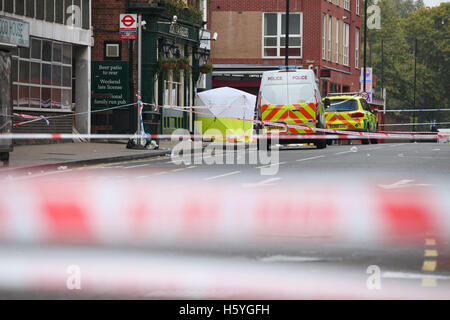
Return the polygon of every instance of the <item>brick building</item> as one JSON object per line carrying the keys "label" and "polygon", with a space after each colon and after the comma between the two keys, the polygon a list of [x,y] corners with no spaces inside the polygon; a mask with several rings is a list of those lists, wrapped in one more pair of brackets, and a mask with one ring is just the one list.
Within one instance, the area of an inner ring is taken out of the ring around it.
{"label": "brick building", "polygon": [[[285,46],[285,22],[286,0],[261,0],[247,1],[225,0],[211,0],[210,29],[219,32],[218,40],[212,44],[211,50],[214,67],[212,87],[231,86],[257,95],[260,83],[260,77],[263,71],[275,69],[284,64]],[[330,92],[359,92],[361,34],[362,0],[290,0],[290,35],[289,64],[314,69],[319,78],[320,88],[323,96]]]}
{"label": "brick building", "polygon": [[[197,86],[200,82],[199,65],[206,61],[209,50],[201,46],[201,40],[207,33],[204,27],[203,19],[206,15],[207,0],[97,0],[92,2],[92,19],[95,43],[92,53],[93,85],[93,109],[104,109],[135,102],[138,91],[137,71],[138,49],[137,40],[121,40],[119,30],[120,13],[141,14],[145,25],[142,31],[142,87],[141,94],[143,102],[161,105],[175,105],[179,106],[192,105]],[[137,125],[137,111],[135,107],[125,107],[118,109],[95,113],[92,117],[92,131],[98,133],[134,133]],[[156,111],[151,106],[146,106],[143,113],[144,125],[147,132],[158,133],[169,133],[178,128],[190,128],[193,120],[191,115],[175,110],[161,108]],[[187,69],[180,68],[178,63],[175,69],[164,69],[168,60],[173,59],[179,62],[183,58],[189,60]],[[107,91],[103,83],[113,83],[120,89]],[[111,71],[115,75],[111,77],[104,76]],[[173,16],[178,16],[175,22]]]}

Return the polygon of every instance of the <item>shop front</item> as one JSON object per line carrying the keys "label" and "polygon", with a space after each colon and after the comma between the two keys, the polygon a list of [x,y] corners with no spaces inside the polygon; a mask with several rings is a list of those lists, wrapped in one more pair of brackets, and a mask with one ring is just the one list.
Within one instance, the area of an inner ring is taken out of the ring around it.
{"label": "shop front", "polygon": [[[145,21],[142,33],[142,90],[141,95],[143,102],[153,104],[153,106],[145,105],[143,112],[143,121],[146,132],[169,134],[178,128],[182,128],[193,131],[194,114],[182,111],[180,107],[193,105],[198,80],[200,75],[199,64],[207,60],[208,52],[200,48],[200,33],[202,22],[201,12],[196,9],[187,7],[182,10],[176,10],[170,6],[161,4],[157,6],[137,4],[130,6],[130,12],[142,14],[142,21]],[[161,106],[170,106],[173,108],[155,108],[156,105]]]}

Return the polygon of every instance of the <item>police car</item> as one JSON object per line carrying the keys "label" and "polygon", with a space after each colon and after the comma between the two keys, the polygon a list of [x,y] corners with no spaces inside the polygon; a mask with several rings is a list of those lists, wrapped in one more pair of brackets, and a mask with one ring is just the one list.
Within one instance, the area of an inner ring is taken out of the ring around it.
{"label": "police car", "polygon": [[[330,95],[325,98],[324,97],[326,129],[331,129],[345,131],[355,131],[373,133],[378,132],[378,127],[377,110],[371,110],[368,103],[365,98],[357,94],[343,94],[341,93],[336,95]],[[369,144],[370,142],[374,144],[378,143],[378,139],[362,139],[362,144]],[[327,144],[331,144],[330,140]]]}

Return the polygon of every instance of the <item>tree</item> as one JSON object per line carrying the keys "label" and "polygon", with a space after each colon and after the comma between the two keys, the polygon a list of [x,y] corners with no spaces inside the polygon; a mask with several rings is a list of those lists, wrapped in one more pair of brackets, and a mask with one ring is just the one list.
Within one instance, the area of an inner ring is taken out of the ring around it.
{"label": "tree", "polygon": [[[368,30],[368,42],[372,48],[372,66],[377,77],[377,85],[379,90],[382,81],[388,93],[387,105],[389,109],[411,109],[415,106],[413,102],[414,74],[414,63],[416,58],[416,72],[417,76],[416,87],[416,108],[450,108],[449,93],[450,74],[448,69],[450,64],[450,44],[448,18],[450,14],[450,3],[443,3],[439,7],[425,8],[422,1],[402,0],[380,0],[377,4],[381,9],[382,26],[380,30]],[[436,113],[426,112],[418,113],[419,121],[427,121],[436,119],[450,121],[450,112]],[[384,65],[382,70],[381,41],[384,49],[383,59]],[[415,46],[417,38],[417,55],[415,58]],[[383,70],[383,79],[380,78]]]}

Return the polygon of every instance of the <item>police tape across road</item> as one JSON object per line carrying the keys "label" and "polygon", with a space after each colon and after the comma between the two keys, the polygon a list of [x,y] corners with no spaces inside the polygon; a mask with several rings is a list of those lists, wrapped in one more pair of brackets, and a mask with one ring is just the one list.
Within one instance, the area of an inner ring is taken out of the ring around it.
{"label": "police tape across road", "polygon": [[101,179],[90,181],[73,179],[77,175],[43,183],[39,179],[16,181],[3,181],[0,196],[0,243],[64,243],[102,245],[138,245],[153,246],[192,245],[205,248],[211,245],[224,244],[224,248],[245,248],[282,242],[296,246],[312,241],[339,243],[356,246],[375,246],[413,244],[423,244],[424,237],[432,237],[440,243],[450,240],[450,186],[448,181],[433,177],[426,183],[430,187],[402,188],[396,189],[383,187],[386,179],[354,176],[351,183],[335,184],[331,181],[344,181],[341,176],[329,177],[330,184],[319,183],[316,175],[302,177],[308,184],[297,184],[286,180],[282,186],[271,186],[248,188],[225,183],[212,185],[205,182],[197,182],[193,188],[190,179],[176,178],[176,182],[169,179],[153,178],[147,181],[130,179],[115,183]]}
{"label": "police tape across road", "polygon": [[229,141],[235,141],[242,138],[263,139],[276,139],[320,140],[324,139],[335,140],[349,140],[372,139],[397,140],[402,140],[402,139],[419,141],[424,140],[445,140],[450,138],[450,134],[399,134],[377,133],[372,133],[340,131],[333,134],[282,134],[254,135],[250,136],[246,135],[233,134],[229,135],[211,134],[200,135],[192,134],[143,134],[139,135],[131,134],[71,134],[59,133],[55,134],[47,133],[24,133],[0,134],[0,140],[23,140],[32,139],[39,140],[46,139],[61,140],[84,139],[99,140],[114,139],[118,140],[125,139],[149,139],[170,140],[175,141],[182,140],[214,140],[218,141],[223,138]]}

